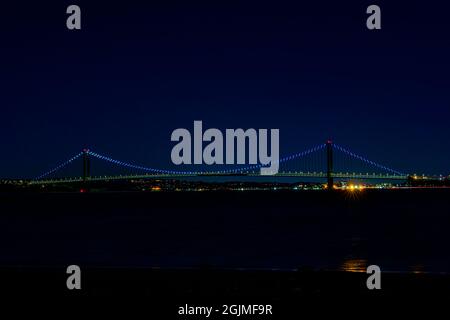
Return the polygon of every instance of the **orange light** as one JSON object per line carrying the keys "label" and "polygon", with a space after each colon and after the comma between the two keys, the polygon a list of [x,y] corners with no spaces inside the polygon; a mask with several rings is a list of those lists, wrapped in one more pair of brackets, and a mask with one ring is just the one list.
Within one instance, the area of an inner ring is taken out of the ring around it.
{"label": "orange light", "polygon": [[367,264],[367,260],[363,259],[349,259],[345,261],[341,267],[341,270],[348,272],[366,272]]}

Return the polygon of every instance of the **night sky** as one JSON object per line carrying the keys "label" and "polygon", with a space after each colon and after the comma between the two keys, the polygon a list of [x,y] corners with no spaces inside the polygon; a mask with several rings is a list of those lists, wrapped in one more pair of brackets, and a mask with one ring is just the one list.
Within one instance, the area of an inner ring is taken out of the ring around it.
{"label": "night sky", "polygon": [[[280,128],[280,155],[297,152],[326,141],[330,137],[338,143],[371,159],[402,171],[449,174],[450,106],[450,8],[440,1],[298,1],[287,2],[213,1],[204,2],[138,1],[61,1],[57,2],[37,1],[0,6],[1,64],[0,74],[1,142],[0,177],[22,177],[35,176],[88,147],[100,153],[145,165],[164,168],[170,164],[171,132],[178,127],[192,130],[193,120],[202,120],[205,128]],[[82,9],[82,31],[69,31],[66,27],[66,7],[77,3]],[[370,31],[366,28],[366,7],[376,3],[382,8],[382,30]]]}

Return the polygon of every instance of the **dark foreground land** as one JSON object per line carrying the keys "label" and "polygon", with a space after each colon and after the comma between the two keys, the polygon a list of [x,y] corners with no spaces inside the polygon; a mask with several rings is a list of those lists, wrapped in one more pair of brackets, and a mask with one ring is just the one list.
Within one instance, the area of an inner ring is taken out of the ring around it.
{"label": "dark foreground land", "polygon": [[[446,189],[410,190],[366,190],[356,193],[330,193],[318,191],[276,192],[201,192],[14,194],[0,194],[0,278],[2,295],[48,297],[58,296],[105,297],[148,297],[156,301],[170,302],[169,308],[188,303],[270,303],[294,306],[299,299],[376,299],[393,300],[408,297],[450,297],[450,231],[450,190]],[[66,266],[77,264],[82,268],[82,291],[75,292],[66,289]],[[382,290],[367,290],[365,268],[373,263],[382,269]]]}

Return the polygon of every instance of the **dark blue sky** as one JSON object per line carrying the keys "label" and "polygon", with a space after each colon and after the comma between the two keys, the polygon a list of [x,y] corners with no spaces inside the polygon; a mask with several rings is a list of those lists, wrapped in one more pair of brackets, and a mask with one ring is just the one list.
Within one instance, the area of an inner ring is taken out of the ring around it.
{"label": "dark blue sky", "polygon": [[[192,128],[193,120],[203,120],[205,127],[228,128],[280,128],[281,154],[289,154],[323,142],[329,137],[340,144],[379,162],[406,172],[449,173],[450,61],[450,34],[449,7],[442,1],[321,1],[314,5],[299,0],[290,2],[238,2],[150,1],[146,4],[130,1],[62,1],[58,3],[43,1],[2,5],[0,16],[1,53],[0,92],[1,117],[0,140],[3,152],[0,162],[0,177],[34,176],[78,152],[85,146],[104,154],[150,166],[166,167],[170,164],[171,132],[179,127]],[[82,31],[66,30],[66,6],[77,3],[82,8]],[[366,30],[366,7],[377,3],[382,9],[382,31]]]}

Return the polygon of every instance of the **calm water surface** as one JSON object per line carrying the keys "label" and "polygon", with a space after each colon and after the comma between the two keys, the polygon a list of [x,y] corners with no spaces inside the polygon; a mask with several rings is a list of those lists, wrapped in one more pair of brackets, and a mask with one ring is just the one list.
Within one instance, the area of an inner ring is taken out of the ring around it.
{"label": "calm water surface", "polygon": [[364,272],[367,265],[378,264],[384,271],[450,273],[450,190],[367,190],[357,194],[329,194],[321,191],[277,192],[263,192],[119,193],[95,194],[0,194],[0,266],[58,266],[72,264],[95,266],[113,266],[186,268],[204,266],[225,268],[280,269],[304,268]]}

